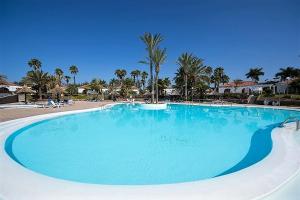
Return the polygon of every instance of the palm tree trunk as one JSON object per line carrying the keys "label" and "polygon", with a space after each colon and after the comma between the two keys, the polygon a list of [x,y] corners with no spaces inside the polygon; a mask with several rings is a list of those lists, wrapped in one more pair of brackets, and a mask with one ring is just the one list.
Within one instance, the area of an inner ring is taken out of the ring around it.
{"label": "palm tree trunk", "polygon": [[186,73],[184,77],[185,81],[184,79],[185,83],[185,101],[187,101],[187,77]]}
{"label": "palm tree trunk", "polygon": [[151,103],[154,103],[154,88],[153,73],[153,65],[151,59],[150,60],[150,76],[151,90]]}
{"label": "palm tree trunk", "polygon": [[158,104],[158,74],[157,72],[155,78],[156,92],[156,104]]}
{"label": "palm tree trunk", "polygon": [[74,84],[75,86],[75,74],[73,77]]}
{"label": "palm tree trunk", "polygon": [[42,88],[40,87],[38,88],[39,96],[39,100],[42,100]]}

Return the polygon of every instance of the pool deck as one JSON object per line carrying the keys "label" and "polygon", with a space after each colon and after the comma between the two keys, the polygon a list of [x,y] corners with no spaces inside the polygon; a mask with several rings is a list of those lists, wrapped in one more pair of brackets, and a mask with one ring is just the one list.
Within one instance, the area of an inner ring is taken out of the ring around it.
{"label": "pool deck", "polygon": [[[190,200],[195,199],[211,200],[215,199],[242,200],[266,199],[267,200],[295,200],[299,198],[300,173],[300,132],[295,132],[295,123],[290,123],[284,128],[275,128],[272,133],[272,138],[274,147],[269,155],[261,161],[249,167],[235,173],[211,179],[185,183],[161,185],[143,186],[112,186],[106,185],[86,184],[62,180],[46,176],[36,173],[21,166],[14,161],[5,153],[4,148],[0,148],[0,199],[14,200],[55,199],[100,199],[121,200],[125,199],[166,200]],[[41,108],[19,109],[4,109],[0,110],[0,114],[4,122],[0,123],[0,145],[4,146],[5,139],[13,132],[22,127],[37,121],[67,114],[77,113],[106,108],[98,106],[108,105],[111,102],[76,102],[77,105],[69,106],[71,107],[45,109]]]}
{"label": "pool deck", "polygon": [[47,108],[12,108],[0,109],[0,122],[8,121],[10,120],[22,118],[39,115],[52,113],[69,111],[76,110],[81,110],[85,109],[96,108],[113,102],[111,101],[92,102],[86,101],[74,101],[76,102],[72,105],[66,105],[59,108],[51,108],[53,107]]}

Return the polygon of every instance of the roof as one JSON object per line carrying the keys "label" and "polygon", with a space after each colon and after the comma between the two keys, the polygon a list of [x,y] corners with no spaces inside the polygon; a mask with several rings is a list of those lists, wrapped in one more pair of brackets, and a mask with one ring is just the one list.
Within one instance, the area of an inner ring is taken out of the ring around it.
{"label": "roof", "polygon": [[5,80],[0,80],[0,85],[4,86],[2,85],[7,86],[18,86],[16,84],[9,82]]}
{"label": "roof", "polygon": [[26,93],[24,94],[29,93],[35,93],[35,91],[34,91],[30,88],[24,85],[24,86],[16,91],[16,93],[20,94],[24,93],[22,94]]}
{"label": "roof", "polygon": [[252,81],[242,81],[237,84],[233,82],[226,83],[223,85],[219,87],[243,87],[257,85],[257,83]]}

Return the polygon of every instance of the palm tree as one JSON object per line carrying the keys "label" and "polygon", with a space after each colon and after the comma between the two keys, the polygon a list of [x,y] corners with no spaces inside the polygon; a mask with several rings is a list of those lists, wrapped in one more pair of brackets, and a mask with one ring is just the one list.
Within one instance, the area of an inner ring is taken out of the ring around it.
{"label": "palm tree", "polygon": [[69,85],[69,82],[71,78],[70,76],[64,76],[64,80],[66,81],[67,85]]}
{"label": "palm tree", "polygon": [[224,84],[228,82],[230,78],[225,74],[224,69],[223,67],[219,67],[215,68],[212,76],[211,77],[211,82],[214,83],[214,87],[215,91],[218,91],[219,89],[219,87],[221,83]]}
{"label": "palm tree", "polygon": [[48,73],[45,73],[39,70],[35,70],[37,71],[30,71],[27,73],[26,80],[31,83],[31,84],[37,88],[39,96],[39,99],[42,100],[42,89],[45,88],[49,80],[49,78]]}
{"label": "palm tree", "polygon": [[184,53],[178,58],[177,63],[180,67],[181,69],[182,67],[182,71],[184,75],[184,79],[185,95],[185,99],[187,102],[187,98],[188,94],[187,93],[188,89],[187,91],[188,79],[188,72],[190,67],[191,67],[194,57],[192,54],[188,53]]}
{"label": "palm tree", "polygon": [[100,93],[102,95],[103,94],[102,91],[104,87],[104,83],[106,83],[102,80],[98,79],[93,79],[90,84],[90,88],[96,92],[97,94],[96,98],[97,100]]}
{"label": "palm tree", "polygon": [[249,72],[245,75],[246,77],[251,79],[252,81],[257,82],[259,81],[259,77],[264,75],[263,68],[250,68]]}
{"label": "palm tree", "polygon": [[72,67],[71,65],[69,69],[71,74],[73,74],[73,80],[74,86],[76,84],[75,77],[79,71],[77,67],[78,66],[72,65]]}
{"label": "palm tree", "polygon": [[[187,77],[186,74],[183,68],[181,67],[178,68],[174,78],[175,82],[175,87],[180,93],[181,94],[185,94],[185,91],[191,90],[192,96],[192,100],[193,98],[193,92],[194,90],[198,91],[201,95],[209,88],[210,82],[210,77],[212,72],[212,68],[208,66],[204,66],[203,64],[203,60],[195,56],[193,56],[187,71]],[[187,80],[187,84],[186,85],[185,80]],[[187,85],[187,87],[184,86]]]}
{"label": "palm tree", "polygon": [[203,64],[203,60],[195,56],[192,62],[191,66],[188,71],[188,76],[190,80],[192,89],[195,86],[197,82],[201,82],[204,84],[208,85],[210,82],[210,75],[212,71],[211,67],[204,66]]}
{"label": "palm tree", "polygon": [[137,71],[135,70],[133,70],[130,74],[134,81],[134,83],[136,83]]}
{"label": "palm tree", "polygon": [[111,95],[113,100],[114,100],[115,92],[116,94],[115,89],[118,84],[119,84],[119,80],[113,78],[113,79],[110,80],[108,87],[109,87],[109,91]]}
{"label": "palm tree", "polygon": [[141,75],[141,71],[139,70],[135,70],[136,72],[136,86],[139,90],[140,89],[140,85],[139,76]]}
{"label": "palm tree", "polygon": [[145,85],[147,77],[148,77],[148,73],[144,71],[141,73],[141,79],[142,77],[141,81],[143,86],[143,90],[145,90]]}
{"label": "palm tree", "polygon": [[122,69],[117,69],[115,72],[115,74],[119,79],[121,82],[122,83],[123,82],[123,78],[125,77],[127,73],[126,70]]}
{"label": "palm tree", "polygon": [[160,66],[165,62],[166,58],[166,49],[161,50],[161,49],[158,48],[156,49],[155,50],[152,58],[154,66],[155,66],[155,78],[156,94],[156,103],[158,103],[158,94],[159,96],[158,89],[158,75],[160,71]]}
{"label": "palm tree", "polygon": [[280,68],[280,72],[276,73],[275,77],[276,75],[276,77],[280,77],[281,81],[285,81],[288,78],[295,78],[300,76],[300,69],[299,69],[292,67],[289,67],[285,68]]}
{"label": "palm tree", "polygon": [[39,70],[40,70],[42,64],[41,61],[37,60],[39,59],[34,58],[32,59],[29,61],[28,60],[28,65],[32,68],[33,68],[34,71]]}
{"label": "palm tree", "polygon": [[55,69],[55,75],[57,76],[57,80],[60,87],[61,86],[61,82],[63,77],[63,73],[62,69],[58,68]]}
{"label": "palm tree", "polygon": [[145,33],[144,35],[139,38],[145,43],[147,52],[148,52],[149,65],[150,69],[150,75],[151,93],[151,103],[155,102],[154,101],[154,90],[153,73],[153,64],[152,57],[153,59],[154,50],[158,47],[159,43],[163,40],[163,38],[160,34],[156,34],[152,35],[151,33]]}
{"label": "palm tree", "polygon": [[132,92],[132,88],[134,85],[134,83],[132,79],[131,78],[127,78],[123,80],[123,83],[121,88],[121,92],[122,96],[127,97],[128,97],[131,92]]}
{"label": "palm tree", "polygon": [[161,96],[163,94],[163,90],[169,87],[170,84],[171,86],[171,82],[167,76],[166,78],[162,79],[158,79],[158,91]]}

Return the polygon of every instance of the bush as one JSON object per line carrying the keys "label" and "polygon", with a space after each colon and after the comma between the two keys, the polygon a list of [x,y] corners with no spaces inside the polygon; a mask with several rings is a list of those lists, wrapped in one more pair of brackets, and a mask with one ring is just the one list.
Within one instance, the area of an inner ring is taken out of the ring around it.
{"label": "bush", "polygon": [[273,90],[269,88],[265,88],[267,89],[264,89],[263,93],[262,93],[264,97],[272,97],[276,95],[273,94]]}

